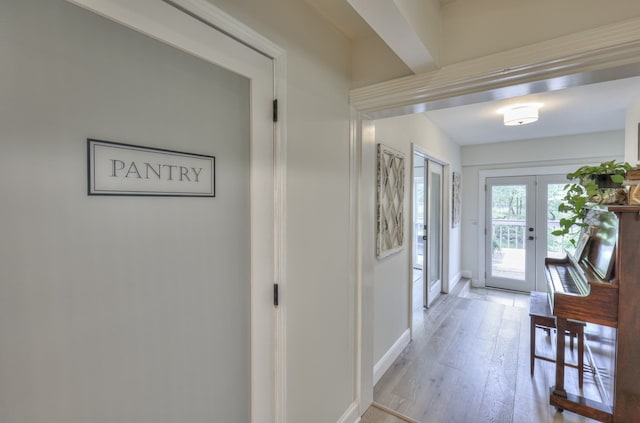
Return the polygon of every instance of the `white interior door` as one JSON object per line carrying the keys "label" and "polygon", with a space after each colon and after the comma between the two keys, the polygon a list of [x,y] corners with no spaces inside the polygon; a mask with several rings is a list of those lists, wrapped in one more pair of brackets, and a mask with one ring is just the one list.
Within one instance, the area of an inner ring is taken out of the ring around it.
{"label": "white interior door", "polygon": [[[1,3],[1,39],[19,39],[21,43],[0,43],[3,58],[10,64],[0,83],[2,113],[0,117],[0,190],[7,198],[0,227],[0,375],[0,421],[57,422],[90,421],[147,422],[162,421],[274,421],[274,311],[270,300],[274,273],[273,123],[270,118],[273,95],[273,61],[166,3],[152,0],[80,0],[76,1],[124,25],[118,25],[61,0],[26,0]],[[216,156],[216,199],[86,196],[86,141],[88,137]],[[24,178],[9,177],[30,169]]]}
{"label": "white interior door", "polygon": [[442,291],[443,236],[443,165],[425,158],[424,175],[425,185],[426,189],[424,198],[425,222],[424,237],[425,235],[424,248],[423,285],[425,294],[424,299],[424,306],[429,307]]}

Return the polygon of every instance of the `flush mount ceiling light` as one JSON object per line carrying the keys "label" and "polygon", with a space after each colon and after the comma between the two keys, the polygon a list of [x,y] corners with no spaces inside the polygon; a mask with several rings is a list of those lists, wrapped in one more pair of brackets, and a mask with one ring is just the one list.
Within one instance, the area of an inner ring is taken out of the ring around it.
{"label": "flush mount ceiling light", "polygon": [[515,126],[522,125],[534,122],[538,120],[538,111],[542,104],[540,103],[527,103],[525,104],[515,104],[498,110],[498,114],[503,114],[504,121],[504,125],[509,126]]}

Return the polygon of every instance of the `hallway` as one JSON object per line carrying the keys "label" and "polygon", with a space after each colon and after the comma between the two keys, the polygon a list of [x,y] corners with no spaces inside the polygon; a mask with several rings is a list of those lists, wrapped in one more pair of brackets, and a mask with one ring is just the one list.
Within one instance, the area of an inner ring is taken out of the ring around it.
{"label": "hallway", "polygon": [[[436,423],[440,422],[455,423],[482,422],[513,423],[589,422],[594,421],[568,412],[558,413],[548,403],[549,388],[554,382],[555,364],[536,360],[536,373],[531,379],[529,364],[529,332],[528,295],[470,287],[466,285],[457,293],[442,296],[431,309],[414,312],[414,339],[377,384],[374,393],[374,404],[363,417],[362,423]],[[599,399],[599,394],[591,372],[585,370],[584,396]],[[539,330],[537,351],[551,354],[552,339]],[[567,390],[577,393],[577,370],[566,368]],[[575,353],[568,354],[568,360],[575,360]]]}

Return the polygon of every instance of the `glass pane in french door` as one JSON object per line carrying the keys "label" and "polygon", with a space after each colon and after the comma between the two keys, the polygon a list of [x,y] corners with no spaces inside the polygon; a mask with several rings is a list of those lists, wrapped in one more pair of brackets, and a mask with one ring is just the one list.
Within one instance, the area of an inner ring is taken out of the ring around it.
{"label": "glass pane in french door", "polygon": [[559,223],[560,219],[567,217],[567,212],[558,212],[558,207],[562,200],[565,194],[564,186],[566,185],[566,181],[562,183],[547,183],[547,247],[545,257],[561,258],[565,256],[566,252],[572,253],[575,251],[575,247],[571,240],[576,240],[579,232],[579,228],[567,235],[560,237],[552,235],[552,232],[559,229]]}
{"label": "glass pane in french door", "polygon": [[563,258],[567,252],[572,253],[575,248],[570,239],[577,237],[578,229],[575,235],[571,234],[560,237],[551,233],[559,228],[560,219],[566,217],[566,213],[558,211],[558,207],[562,200],[565,194],[564,186],[568,183],[565,174],[550,174],[537,176],[537,203],[536,211],[537,221],[536,226],[541,229],[537,235],[536,246],[536,290],[544,290],[546,286],[545,269],[545,258]]}
{"label": "glass pane in french door", "polygon": [[492,245],[492,258],[491,275],[504,278],[524,280],[526,267],[525,255],[526,195],[526,185],[500,185],[491,187],[491,223]]}
{"label": "glass pane in french door", "polygon": [[429,198],[430,202],[429,211],[429,225],[430,231],[429,244],[429,281],[431,289],[441,281],[441,239],[442,241],[441,224],[441,195],[442,197],[441,188],[442,182],[440,173],[434,172],[430,172],[430,189]]}
{"label": "glass pane in french door", "polygon": [[420,176],[414,176],[414,247],[413,268],[417,270],[422,270],[423,266],[425,246],[424,247],[425,221],[425,203],[424,164],[424,160],[421,156],[417,156],[420,161],[420,166],[416,166],[415,172],[421,172]]}
{"label": "glass pane in french door", "polygon": [[427,240],[426,245],[424,274],[425,306],[429,307],[440,294],[442,290],[442,247],[443,233],[442,229],[443,225],[442,216],[442,195],[443,191],[442,186],[443,165],[428,159],[425,161],[427,172],[425,207],[426,211],[425,215],[427,223]]}

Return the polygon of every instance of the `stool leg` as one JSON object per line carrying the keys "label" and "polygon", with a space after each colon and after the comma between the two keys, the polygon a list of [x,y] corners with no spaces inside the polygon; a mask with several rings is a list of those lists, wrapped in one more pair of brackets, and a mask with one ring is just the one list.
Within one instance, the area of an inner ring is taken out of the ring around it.
{"label": "stool leg", "polygon": [[569,331],[568,333],[570,337],[570,350],[573,351],[574,347],[574,336],[573,332]]}
{"label": "stool leg", "polygon": [[534,359],[535,353],[535,332],[536,328],[534,319],[533,316],[530,320],[530,355],[530,369],[531,375],[532,377],[534,373],[535,357]]}
{"label": "stool leg", "polygon": [[579,388],[582,389],[583,387],[584,373],[583,375],[584,369],[584,335],[583,330],[579,330],[577,334],[578,338],[577,343],[578,341],[578,360],[579,382]]}

